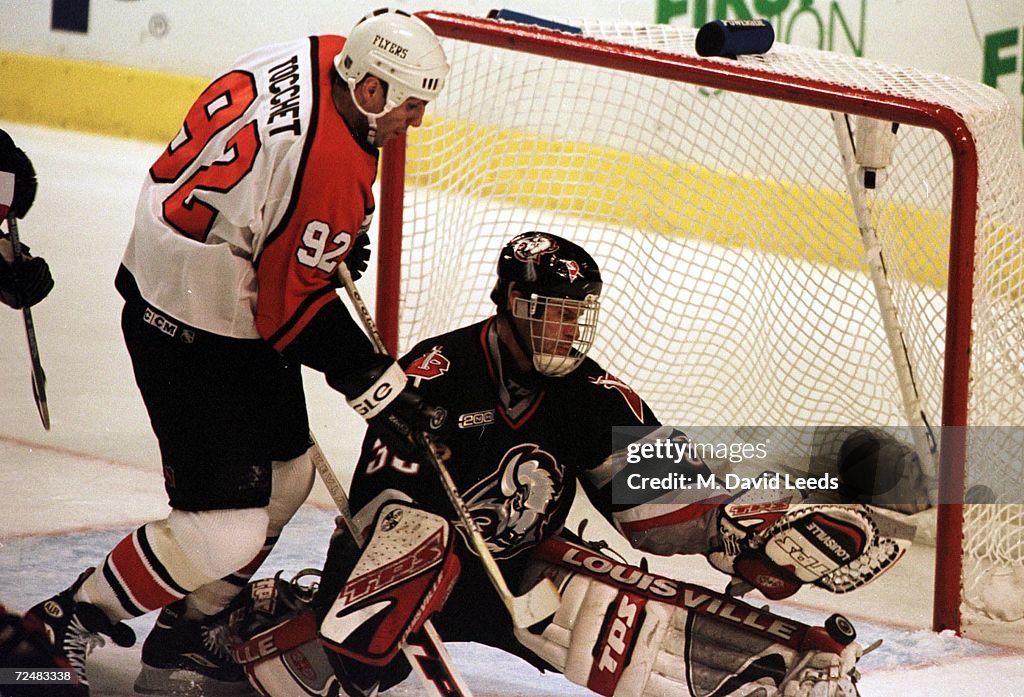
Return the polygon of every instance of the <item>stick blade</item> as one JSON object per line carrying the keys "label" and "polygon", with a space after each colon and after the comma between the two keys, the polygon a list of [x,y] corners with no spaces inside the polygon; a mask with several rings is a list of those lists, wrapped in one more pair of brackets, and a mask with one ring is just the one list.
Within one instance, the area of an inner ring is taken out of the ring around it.
{"label": "stick blade", "polygon": [[561,599],[556,586],[550,578],[544,578],[527,592],[519,596],[512,596],[508,607],[514,625],[519,628],[527,628],[554,615],[560,605]]}
{"label": "stick blade", "polygon": [[32,375],[32,385],[33,395],[42,424],[45,430],[50,430],[50,419],[45,390],[45,375],[40,367],[39,371],[33,370]]}

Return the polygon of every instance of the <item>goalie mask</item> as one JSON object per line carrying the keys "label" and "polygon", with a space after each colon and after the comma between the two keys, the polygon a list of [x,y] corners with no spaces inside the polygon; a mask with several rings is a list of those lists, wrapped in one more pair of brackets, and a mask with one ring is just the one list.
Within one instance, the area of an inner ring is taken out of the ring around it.
{"label": "goalie mask", "polygon": [[597,327],[600,294],[602,287],[600,272],[594,259],[578,245],[555,235],[535,231],[522,234],[512,239],[502,250],[498,263],[498,280],[490,296],[501,312],[510,317],[516,339],[527,354],[531,356],[534,367],[541,375],[559,377],[569,374],[582,362],[593,343]]}
{"label": "goalie mask", "polygon": [[405,102],[409,98],[416,98],[428,102],[433,101],[442,90],[449,68],[445,54],[438,39],[428,25],[418,18],[400,10],[392,9],[380,9],[366,16],[354,27],[334,62],[337,72],[353,91],[358,83],[367,75],[373,75],[387,84],[386,104],[378,114],[367,113],[354,99],[355,106],[370,120],[372,128],[376,119]]}

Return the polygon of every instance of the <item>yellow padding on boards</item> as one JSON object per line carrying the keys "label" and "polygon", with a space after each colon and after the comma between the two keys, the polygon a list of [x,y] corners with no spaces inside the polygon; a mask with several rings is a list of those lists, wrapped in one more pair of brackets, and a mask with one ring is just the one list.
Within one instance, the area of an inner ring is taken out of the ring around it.
{"label": "yellow padding on boards", "polygon": [[166,143],[179,131],[185,113],[207,84],[209,79],[174,75],[129,67],[16,53],[0,53],[0,119],[134,139]]}
{"label": "yellow padding on boards", "polygon": [[[867,270],[848,192],[742,175],[584,143],[547,140],[541,135],[438,119],[409,134],[407,185],[437,187],[455,194],[497,198],[520,207],[550,210],[584,219],[737,248],[751,248],[765,253],[858,271]],[[949,218],[947,214],[908,205],[888,202],[878,206],[879,232],[884,245],[886,228],[913,235],[907,245],[919,252],[901,257],[900,277],[937,288],[946,287]]]}

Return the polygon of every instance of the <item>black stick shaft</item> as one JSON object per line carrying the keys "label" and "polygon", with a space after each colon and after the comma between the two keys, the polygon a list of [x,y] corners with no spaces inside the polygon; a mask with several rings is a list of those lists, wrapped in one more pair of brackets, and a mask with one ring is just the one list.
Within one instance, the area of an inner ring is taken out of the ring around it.
{"label": "black stick shaft", "polygon": [[[22,310],[31,363],[33,395],[42,424],[45,430],[50,430],[50,422],[45,387],[46,377],[41,363],[31,310],[26,306]],[[14,257],[13,263],[16,268],[22,262],[22,247],[18,231],[18,227],[15,216],[11,215],[7,220]]]}

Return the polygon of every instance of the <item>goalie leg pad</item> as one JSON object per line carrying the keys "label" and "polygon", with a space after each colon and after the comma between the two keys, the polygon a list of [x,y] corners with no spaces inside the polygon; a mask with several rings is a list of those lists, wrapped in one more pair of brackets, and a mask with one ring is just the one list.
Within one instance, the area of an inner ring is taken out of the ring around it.
{"label": "goalie leg pad", "polygon": [[453,543],[449,522],[442,517],[402,503],[391,502],[379,509],[370,537],[356,564],[323,620],[320,629],[321,640],[328,649],[363,663],[380,666],[390,663],[400,651],[401,644],[411,632],[417,631],[430,616],[442,607],[458,576],[460,563],[452,550]]}
{"label": "goalie leg pad", "polygon": [[319,572],[306,568],[289,582],[282,580],[280,571],[275,577],[250,582],[233,604],[229,622],[233,659],[242,666],[251,685],[264,697],[284,697],[301,696],[334,697],[339,694],[338,682],[318,639],[316,618],[311,603],[318,585],[315,580],[303,583],[306,579],[319,578]]}
{"label": "goalie leg pad", "polygon": [[797,697],[844,697],[854,695],[855,665],[860,650],[848,621],[831,620],[832,630],[814,627],[759,609],[708,589],[663,577],[610,558],[586,548],[557,539],[546,541],[539,546],[527,581],[546,574],[560,586],[563,603],[547,626],[514,630],[521,643],[562,672],[570,680],[606,697],[655,697],[685,694],[701,696],[753,695]]}
{"label": "goalie leg pad", "polygon": [[264,630],[250,639],[235,645],[232,652],[235,659],[242,665],[250,683],[262,697],[286,697],[306,695],[320,697],[338,697],[340,688],[333,669],[317,637],[316,622],[312,610],[306,610]]}

